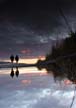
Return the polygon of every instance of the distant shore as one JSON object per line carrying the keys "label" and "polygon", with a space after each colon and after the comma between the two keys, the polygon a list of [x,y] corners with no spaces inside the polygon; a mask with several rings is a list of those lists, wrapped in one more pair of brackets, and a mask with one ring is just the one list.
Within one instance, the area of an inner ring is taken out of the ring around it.
{"label": "distant shore", "polygon": [[0,68],[12,68],[19,67],[17,68],[26,67],[33,67],[37,65],[35,64],[31,64],[21,63],[17,63],[5,62],[0,62]]}

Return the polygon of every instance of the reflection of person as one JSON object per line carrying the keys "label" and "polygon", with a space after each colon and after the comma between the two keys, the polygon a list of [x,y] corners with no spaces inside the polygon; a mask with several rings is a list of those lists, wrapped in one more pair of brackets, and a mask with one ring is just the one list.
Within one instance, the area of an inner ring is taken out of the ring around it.
{"label": "reflection of person", "polygon": [[17,64],[19,60],[19,56],[17,54],[15,58],[16,62]]}
{"label": "reflection of person", "polygon": [[16,71],[15,74],[17,78],[19,75],[19,71],[17,66],[16,68]]}
{"label": "reflection of person", "polygon": [[13,63],[14,59],[14,56],[12,54],[10,57],[11,62]]}
{"label": "reflection of person", "polygon": [[12,67],[10,75],[13,79],[14,75],[14,71]]}

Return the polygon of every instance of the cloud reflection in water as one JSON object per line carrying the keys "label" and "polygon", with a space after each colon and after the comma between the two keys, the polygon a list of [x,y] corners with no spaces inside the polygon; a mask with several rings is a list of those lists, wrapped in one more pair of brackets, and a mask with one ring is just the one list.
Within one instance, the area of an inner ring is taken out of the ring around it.
{"label": "cloud reflection in water", "polygon": [[1,108],[9,108],[7,107],[14,108],[51,108],[49,107],[56,108],[68,108],[66,107],[70,106],[71,101],[73,94],[74,85],[66,85],[62,83],[62,85],[56,84],[54,81],[53,77],[47,74],[44,74],[40,75],[40,71],[39,73],[35,74],[37,73],[31,73],[27,74],[27,73],[20,74],[20,75],[17,79],[15,76],[12,80],[8,75],[9,74],[0,75],[0,104]]}

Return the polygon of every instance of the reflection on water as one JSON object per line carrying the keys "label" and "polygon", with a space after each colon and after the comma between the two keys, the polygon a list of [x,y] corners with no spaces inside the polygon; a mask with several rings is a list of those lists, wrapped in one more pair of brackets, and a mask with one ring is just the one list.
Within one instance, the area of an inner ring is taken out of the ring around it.
{"label": "reflection on water", "polygon": [[14,75],[14,71],[12,67],[10,75],[13,79]]}
{"label": "reflection on water", "polygon": [[[46,73],[50,75],[54,75],[53,76],[55,82],[59,81],[63,81],[62,80],[67,84],[71,84],[71,83],[75,84],[76,82],[76,73],[73,69],[72,66],[67,66],[67,70],[66,67],[61,67],[54,63],[53,64],[49,64],[44,67],[45,68],[41,67],[39,67],[35,68],[37,67],[31,67],[27,68],[29,67],[21,68],[18,69],[18,67],[15,68],[17,69],[13,68],[12,67],[10,75],[13,79],[14,76],[18,77],[19,76],[19,70],[22,70],[22,72],[20,72],[20,74],[23,73],[27,73],[27,74],[32,72],[33,73],[44,73],[45,74]],[[70,72],[68,68],[70,67]],[[37,71],[37,68],[39,69]]]}
{"label": "reflection on water", "polygon": [[60,66],[59,64],[55,63],[49,64],[44,67],[43,65],[41,66],[42,65],[38,66],[38,70],[39,68],[40,70],[44,68],[46,69],[48,74],[51,74],[52,72],[55,82],[59,80],[59,81],[67,79],[69,80],[65,81],[66,82],[76,84],[76,64],[70,63],[71,62],[67,63],[66,63]]}
{"label": "reflection on water", "polygon": [[19,71],[17,66],[16,68],[16,72],[15,73],[17,78],[19,75]]}
{"label": "reflection on water", "polygon": [[13,68],[12,67],[10,75],[13,79],[14,75],[16,75],[17,78],[19,76],[19,72],[18,67],[16,67],[16,71],[15,72]]}
{"label": "reflection on water", "polygon": [[[3,108],[51,108],[49,107],[56,108],[65,108],[69,107],[72,101],[72,100],[74,93],[74,85],[72,84],[66,85],[64,82],[58,83],[57,82],[58,79],[60,82],[63,77],[64,79],[64,75],[60,74],[60,72],[54,73],[54,78],[52,71],[48,68],[47,72],[45,69],[41,71],[38,71],[36,67],[31,68],[20,68],[16,67],[18,68],[12,68],[10,73],[10,69],[0,70],[0,107]],[[61,76],[61,79],[58,78],[58,76]],[[75,101],[73,105],[75,107]],[[12,77],[14,78],[12,80],[11,77]],[[12,76],[10,77],[9,74]],[[15,77],[17,76],[18,78]],[[68,104],[67,102],[68,99]],[[56,78],[56,82],[55,80]]]}

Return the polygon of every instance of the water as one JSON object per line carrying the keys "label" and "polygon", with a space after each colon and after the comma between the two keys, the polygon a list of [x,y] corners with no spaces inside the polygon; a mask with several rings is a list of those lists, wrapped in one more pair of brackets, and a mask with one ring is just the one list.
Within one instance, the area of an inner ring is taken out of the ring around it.
{"label": "water", "polygon": [[[11,71],[11,69],[4,69],[0,70],[0,107],[3,108],[69,108],[72,102],[72,100],[74,93],[74,87],[76,86],[70,83],[65,83],[68,81],[67,79],[59,81],[59,80],[55,82],[55,80],[53,76],[53,74],[47,74],[46,70],[38,71],[37,68],[22,68],[17,70],[19,70],[19,75],[17,78],[15,73],[16,71],[16,69],[13,69],[14,73],[13,79],[10,75]],[[75,98],[72,108],[76,108],[76,100]]]}

